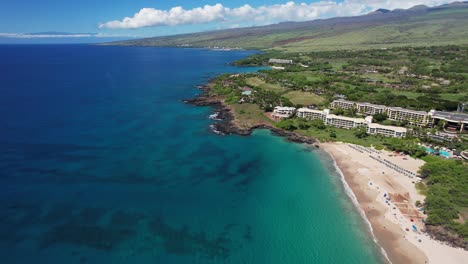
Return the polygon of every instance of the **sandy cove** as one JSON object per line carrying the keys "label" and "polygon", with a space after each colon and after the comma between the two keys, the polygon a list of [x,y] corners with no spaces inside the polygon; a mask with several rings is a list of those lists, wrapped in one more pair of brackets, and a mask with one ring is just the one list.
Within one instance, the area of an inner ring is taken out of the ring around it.
{"label": "sandy cove", "polygon": [[[406,156],[393,156],[391,152],[370,150],[366,148],[344,143],[321,143],[320,147],[333,156],[347,183],[356,197],[360,207],[372,226],[373,233],[379,244],[385,251],[391,263],[442,263],[446,264],[457,263],[465,263],[468,258],[468,251],[458,248],[454,248],[433,239],[423,232],[424,226],[421,219],[426,217],[414,206],[417,200],[424,201],[424,196],[417,193],[412,179],[378,161],[385,159],[411,172],[417,172],[419,167],[423,165],[424,161]],[[413,231],[412,225],[417,226],[417,231]],[[387,197],[390,197],[390,201],[387,205]]]}
{"label": "sandy cove", "polygon": [[[354,148],[345,143],[320,143],[319,147],[331,154],[342,172],[346,183],[351,189],[356,198],[361,210],[372,226],[372,231],[378,243],[384,250],[386,255],[390,262],[395,264],[404,263],[437,263],[452,264],[465,263],[468,258],[468,251],[458,248],[453,248],[441,242],[432,239],[425,233],[421,231],[425,228],[420,219],[427,217],[415,208],[415,201],[424,201],[425,197],[417,193],[413,180],[378,161],[385,159],[408,171],[415,173],[423,165],[424,161],[405,156],[393,157],[389,151],[370,151],[366,148],[358,146]],[[314,139],[276,128],[267,123],[251,124],[247,127],[241,126],[232,109],[224,103],[223,97],[207,95],[208,87],[203,86],[201,95],[193,99],[185,100],[186,103],[201,106],[212,106],[222,121],[215,124],[215,129],[224,134],[237,134],[246,136],[251,134],[254,129],[269,129],[275,134],[285,137],[289,140],[295,142],[313,144],[317,147],[318,142]],[[387,204],[385,194],[391,198],[391,202]],[[417,233],[412,230],[413,224],[417,227]]]}

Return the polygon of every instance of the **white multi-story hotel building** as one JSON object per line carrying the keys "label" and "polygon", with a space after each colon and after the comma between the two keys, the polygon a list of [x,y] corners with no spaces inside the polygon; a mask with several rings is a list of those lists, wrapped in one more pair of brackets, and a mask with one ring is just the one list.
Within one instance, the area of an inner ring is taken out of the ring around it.
{"label": "white multi-story hotel building", "polygon": [[356,103],[352,101],[342,100],[344,99],[337,99],[339,100],[335,100],[331,103],[330,107],[333,109],[339,108],[344,109],[351,109],[356,107]]}
{"label": "white multi-story hotel building", "polygon": [[355,128],[362,125],[365,125],[366,123],[365,119],[359,118],[353,118],[341,116],[331,114],[326,116],[326,124],[332,126],[340,128],[350,129]]}
{"label": "white multi-story hotel building", "polygon": [[420,126],[424,126],[428,124],[429,122],[428,113],[423,111],[418,111],[406,109],[398,107],[387,107],[386,113],[388,117],[388,119],[398,121],[408,121],[410,124]]}
{"label": "white multi-story hotel building", "polygon": [[374,115],[378,113],[385,113],[388,117],[388,119],[398,121],[408,121],[410,124],[418,126],[427,126],[430,120],[428,113],[423,111],[419,111],[401,108],[402,107],[389,107],[382,105],[371,104],[369,103],[355,102],[343,100],[336,100],[331,103],[331,108],[338,108],[347,109],[356,108],[358,113],[370,115]]}
{"label": "white multi-story hotel building", "polygon": [[313,120],[319,119],[324,121],[324,124],[340,128],[351,129],[367,123],[365,122],[369,122],[368,119],[357,118],[353,118],[331,114],[329,109],[321,110],[317,110],[306,108],[301,108],[297,110],[296,115],[298,117]]}
{"label": "white multi-story hotel building", "polygon": [[326,120],[326,116],[329,114],[330,110],[328,109],[322,110],[318,110],[306,108],[299,108],[296,113],[296,116],[300,118],[304,118],[310,120],[320,119],[325,122]]}
{"label": "white multi-story hotel building", "polygon": [[306,108],[301,108],[297,110],[296,115],[298,117],[313,120],[319,119],[324,121],[324,124],[328,125],[347,129],[351,129],[357,127],[366,123],[367,121],[361,118],[353,118],[331,114],[329,109],[321,110],[317,110]]}
{"label": "white multi-story hotel building", "polygon": [[387,107],[384,105],[379,105],[368,103],[359,102],[355,104],[358,112],[363,114],[372,115],[383,113],[385,113]]}
{"label": "white multi-story hotel building", "polygon": [[405,137],[407,133],[407,129],[402,127],[390,126],[386,126],[374,123],[370,123],[368,124],[367,125],[367,132],[368,134],[377,135],[377,134],[382,135],[388,137],[401,137],[399,138]]}
{"label": "white multi-story hotel building", "polygon": [[295,114],[296,110],[296,108],[292,107],[285,107],[277,106],[274,108],[273,115],[273,116],[281,118],[286,118],[291,117]]}
{"label": "white multi-story hotel building", "polygon": [[350,129],[355,128],[361,126],[365,126],[368,134],[372,134],[375,135],[379,134],[388,137],[405,137],[407,133],[406,128],[399,127],[393,126],[385,126],[378,124],[372,123],[372,116],[367,116],[365,119],[361,118],[353,118],[331,114],[329,109],[321,110],[317,110],[306,108],[298,108],[296,114],[297,117],[313,120],[319,119],[324,121],[324,124],[340,128]]}

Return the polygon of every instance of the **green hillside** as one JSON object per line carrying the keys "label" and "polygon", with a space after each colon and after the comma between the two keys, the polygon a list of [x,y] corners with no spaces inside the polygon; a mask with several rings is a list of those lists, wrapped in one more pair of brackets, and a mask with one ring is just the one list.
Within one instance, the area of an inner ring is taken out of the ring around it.
{"label": "green hillside", "polygon": [[167,46],[208,47],[220,47],[258,49],[275,49],[291,51],[299,51],[349,49],[361,49],[378,48],[413,45],[418,46],[458,44],[468,44],[468,2],[459,2],[432,8],[421,7],[404,10],[379,10],[363,16],[335,18],[301,22],[286,22],[268,26],[233,29],[160,37],[149,38],[119,42],[108,43],[105,45]]}

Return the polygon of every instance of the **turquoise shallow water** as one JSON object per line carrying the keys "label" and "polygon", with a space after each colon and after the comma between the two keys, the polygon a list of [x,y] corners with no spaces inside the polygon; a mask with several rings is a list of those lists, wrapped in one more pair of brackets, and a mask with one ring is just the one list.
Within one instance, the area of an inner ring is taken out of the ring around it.
{"label": "turquoise shallow water", "polygon": [[329,157],[319,151],[286,141],[263,130],[257,131],[250,137],[214,135],[209,129],[211,108],[188,106],[181,101],[198,93],[193,87],[222,72],[252,71],[256,69],[230,67],[227,63],[251,54],[247,51],[225,52],[190,49],[76,46],[0,46],[0,84],[0,189],[0,254],[3,263],[375,263],[382,262],[377,249],[355,209],[344,193],[342,185]]}

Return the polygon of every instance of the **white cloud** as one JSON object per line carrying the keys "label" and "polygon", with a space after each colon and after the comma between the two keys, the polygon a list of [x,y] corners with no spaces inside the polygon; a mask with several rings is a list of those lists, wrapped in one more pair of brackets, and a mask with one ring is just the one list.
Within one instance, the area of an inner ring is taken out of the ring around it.
{"label": "white cloud", "polygon": [[222,4],[208,5],[187,10],[180,6],[174,7],[168,10],[162,10],[151,8],[144,8],[130,17],[126,17],[121,20],[115,20],[99,24],[99,28],[122,29],[133,29],[145,27],[186,25],[191,24],[199,24],[213,22],[226,22],[239,24],[246,23],[260,25],[283,21],[301,21],[338,16],[353,16],[363,14],[381,8],[391,9],[402,8],[408,8],[413,6],[422,4],[430,6],[434,6],[450,2],[445,0],[346,0],[340,3],[336,1],[322,1],[310,3],[299,3],[291,2],[266,6],[253,7],[247,4],[236,8],[232,8],[224,7]]}

